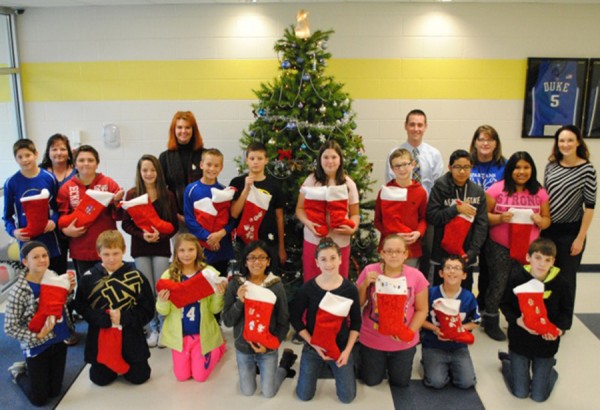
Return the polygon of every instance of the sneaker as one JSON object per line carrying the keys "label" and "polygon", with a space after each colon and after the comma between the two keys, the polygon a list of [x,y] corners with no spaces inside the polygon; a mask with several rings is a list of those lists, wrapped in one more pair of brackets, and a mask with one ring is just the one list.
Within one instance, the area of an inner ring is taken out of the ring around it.
{"label": "sneaker", "polygon": [[147,342],[148,347],[151,348],[157,347],[159,345],[158,340],[159,342],[159,333],[155,331],[152,331],[146,340]]}
{"label": "sneaker", "polygon": [[293,344],[300,345],[304,344],[304,339],[297,333],[295,333],[292,338],[291,341]]}
{"label": "sneaker", "polygon": [[510,357],[508,352],[498,351],[498,359],[502,361],[506,361],[504,360],[510,361]]}
{"label": "sneaker", "polygon": [[25,374],[27,369],[26,366],[26,362],[24,361],[20,361],[18,362],[14,362],[8,369],[8,370],[12,377],[12,382],[16,384],[17,383],[16,381],[19,375]]}
{"label": "sneaker", "polygon": [[73,332],[71,336],[63,341],[68,346],[74,346],[78,344],[80,340],[79,336],[74,332]]}

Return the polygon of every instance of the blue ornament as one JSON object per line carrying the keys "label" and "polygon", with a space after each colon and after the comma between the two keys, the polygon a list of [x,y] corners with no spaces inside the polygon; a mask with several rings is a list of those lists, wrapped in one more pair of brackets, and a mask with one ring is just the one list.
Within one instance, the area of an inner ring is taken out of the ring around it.
{"label": "blue ornament", "polygon": [[287,69],[289,69],[291,67],[291,63],[287,60],[283,60],[281,64],[282,68]]}
{"label": "blue ornament", "polygon": [[254,136],[255,134],[255,133],[253,130],[249,132],[250,137],[251,136]]}
{"label": "blue ornament", "polygon": [[359,160],[355,159],[352,161],[353,165],[358,165],[358,161]]}
{"label": "blue ornament", "polygon": [[303,64],[304,62],[304,58],[300,57],[297,57],[296,62],[299,64]]}
{"label": "blue ornament", "polygon": [[305,81],[309,81],[311,77],[310,76],[308,73],[304,73],[302,76],[302,80]]}
{"label": "blue ornament", "polygon": [[264,115],[265,117],[266,111],[264,108],[262,108],[258,110],[258,112],[259,116],[263,117]]}
{"label": "blue ornament", "polygon": [[300,148],[303,150],[306,149],[306,144],[303,143]]}
{"label": "blue ornament", "polygon": [[307,137],[309,140],[312,139],[312,134],[308,133],[307,136]]}
{"label": "blue ornament", "polygon": [[296,128],[297,124],[295,122],[291,121],[286,124],[286,128],[289,130],[292,130]]}

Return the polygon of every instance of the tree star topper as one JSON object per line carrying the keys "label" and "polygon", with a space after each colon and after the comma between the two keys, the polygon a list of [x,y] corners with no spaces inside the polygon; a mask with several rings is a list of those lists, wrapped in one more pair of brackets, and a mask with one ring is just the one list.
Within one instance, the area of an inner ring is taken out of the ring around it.
{"label": "tree star topper", "polygon": [[295,28],[295,33],[296,37],[303,39],[307,39],[310,35],[310,31],[308,21],[308,12],[304,10],[299,10],[297,14],[297,24]]}

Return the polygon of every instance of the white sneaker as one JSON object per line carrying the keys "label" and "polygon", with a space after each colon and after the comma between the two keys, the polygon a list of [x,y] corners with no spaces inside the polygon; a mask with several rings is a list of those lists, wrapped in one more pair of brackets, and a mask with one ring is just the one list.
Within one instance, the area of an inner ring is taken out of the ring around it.
{"label": "white sneaker", "polygon": [[147,342],[148,347],[153,348],[157,346],[158,344],[159,337],[159,333],[155,331],[152,331],[146,340]]}
{"label": "white sneaker", "polygon": [[26,367],[26,362],[24,361],[20,361],[18,362],[14,362],[8,369],[8,370],[12,377],[12,381],[16,384],[16,380],[19,375],[26,373],[27,368]]}

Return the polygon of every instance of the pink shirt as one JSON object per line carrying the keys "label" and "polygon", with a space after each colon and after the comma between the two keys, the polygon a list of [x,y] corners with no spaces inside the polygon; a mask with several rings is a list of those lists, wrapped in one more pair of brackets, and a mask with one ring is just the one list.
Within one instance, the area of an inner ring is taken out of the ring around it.
{"label": "pink shirt", "polygon": [[[359,204],[359,194],[355,183],[346,175],[346,184],[348,188],[348,205]],[[330,231],[327,236],[332,238],[339,247],[344,248],[350,244],[351,236],[340,234]],[[318,244],[321,238],[313,234],[308,228],[304,227],[304,240],[315,245]],[[314,174],[310,174],[305,180],[302,185],[308,187],[323,186],[314,179]]]}
{"label": "pink shirt", "polygon": [[[378,315],[374,306],[376,302],[375,295],[375,288],[372,284],[367,290],[367,302],[363,309],[362,322],[359,339],[362,344],[370,348],[385,351],[398,351],[408,349],[416,345],[419,341],[419,332],[415,332],[415,338],[410,342],[395,341],[392,337],[380,334],[376,328],[378,321]],[[408,290],[408,297],[405,310],[405,323],[408,325],[412,319],[414,312],[415,296],[427,288],[429,284],[427,280],[419,270],[404,264],[402,275],[406,277]],[[368,272],[374,271],[382,275],[382,263],[374,263],[366,266],[359,276],[356,283],[357,287],[364,281]]]}
{"label": "pink shirt", "polygon": [[[541,205],[548,202],[549,198],[545,189],[540,188],[534,196],[527,191],[517,192],[510,196],[504,190],[504,180],[494,183],[485,193],[496,201],[496,205],[491,213],[500,214],[504,212],[508,212],[510,208],[527,209],[531,209],[535,213],[539,214],[541,209]],[[509,249],[510,240],[509,237],[509,223],[503,223],[489,227],[490,238],[495,242]],[[539,237],[540,231],[538,227],[534,223],[531,230],[529,244]]]}

